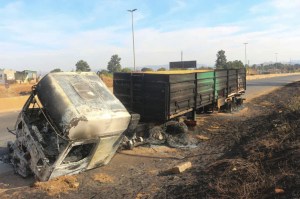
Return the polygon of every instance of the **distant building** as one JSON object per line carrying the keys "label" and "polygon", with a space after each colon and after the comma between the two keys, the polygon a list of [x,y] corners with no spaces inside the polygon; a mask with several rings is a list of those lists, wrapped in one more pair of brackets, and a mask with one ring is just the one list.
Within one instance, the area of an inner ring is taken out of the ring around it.
{"label": "distant building", "polygon": [[18,83],[25,83],[23,82],[36,83],[37,81],[37,73],[38,72],[29,70],[25,70],[23,71],[17,71],[15,75],[16,78],[15,78]]}
{"label": "distant building", "polygon": [[8,69],[0,69],[0,84],[11,83],[15,82],[15,75],[16,71]]}

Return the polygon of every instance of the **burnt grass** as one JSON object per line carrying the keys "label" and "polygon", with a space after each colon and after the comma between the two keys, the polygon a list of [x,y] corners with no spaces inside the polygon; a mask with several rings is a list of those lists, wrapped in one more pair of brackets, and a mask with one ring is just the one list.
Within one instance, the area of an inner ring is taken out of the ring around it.
{"label": "burnt grass", "polygon": [[[193,137],[200,135],[210,138],[206,140],[201,140],[196,148],[177,149],[177,155],[172,158],[150,158],[139,156],[130,156],[119,153],[112,160],[109,165],[76,175],[79,185],[78,189],[60,194],[54,198],[133,198],[139,199],[146,198],[300,198],[300,82],[295,82],[273,92],[255,99],[245,104],[243,109],[231,114],[222,114],[199,115],[196,128],[188,133]],[[43,191],[29,187],[20,188],[18,192],[11,190],[4,192],[9,196],[16,198],[53,198]],[[162,172],[184,161],[192,161],[192,168],[180,174],[172,175],[162,175]],[[105,173],[114,179],[113,183],[98,182],[94,180],[93,176],[99,173]]]}
{"label": "burnt grass", "polygon": [[209,144],[212,148],[218,146],[220,150],[220,156],[213,160],[207,161],[205,166],[200,164],[203,158],[194,159],[194,163],[202,166],[194,167],[189,174],[196,181],[190,183],[187,181],[181,184],[165,185],[163,191],[156,195],[157,198],[300,198],[300,89],[300,82],[296,82],[288,85],[267,95],[255,99],[248,103],[247,117],[243,117],[239,114],[230,118],[222,116],[215,118],[215,123],[222,124],[222,128],[212,138]]}

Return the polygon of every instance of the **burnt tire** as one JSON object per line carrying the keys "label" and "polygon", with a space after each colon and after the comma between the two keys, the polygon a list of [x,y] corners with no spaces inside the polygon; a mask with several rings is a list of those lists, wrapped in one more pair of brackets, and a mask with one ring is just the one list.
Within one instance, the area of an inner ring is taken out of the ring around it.
{"label": "burnt tire", "polygon": [[166,129],[166,133],[169,134],[173,135],[176,134],[183,134],[188,132],[188,128],[187,126],[184,122],[170,121],[165,124]]}
{"label": "burnt tire", "polygon": [[243,98],[237,98],[236,102],[237,106],[239,106],[243,105]]}

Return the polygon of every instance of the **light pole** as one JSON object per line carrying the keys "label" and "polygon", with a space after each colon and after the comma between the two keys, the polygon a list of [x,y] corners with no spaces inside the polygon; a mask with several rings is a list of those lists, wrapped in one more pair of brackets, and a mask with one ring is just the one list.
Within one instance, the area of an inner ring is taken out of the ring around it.
{"label": "light pole", "polygon": [[246,68],[247,60],[247,56],[246,45],[249,43],[244,43],[245,47],[245,60],[244,64],[245,62],[245,66]]}
{"label": "light pole", "polygon": [[278,67],[277,60],[277,54],[279,53],[275,53],[275,60],[276,58],[275,67],[276,68],[275,70],[276,72],[278,68],[276,67]]}
{"label": "light pole", "polygon": [[128,10],[128,12],[131,12],[132,20],[132,32],[133,46],[133,54],[134,68],[134,72],[136,68],[135,67],[135,46],[134,37],[134,33],[133,18],[133,12],[137,10],[138,9],[131,9],[133,10]]}
{"label": "light pole", "polygon": [[181,49],[181,66],[183,69],[183,51]]}

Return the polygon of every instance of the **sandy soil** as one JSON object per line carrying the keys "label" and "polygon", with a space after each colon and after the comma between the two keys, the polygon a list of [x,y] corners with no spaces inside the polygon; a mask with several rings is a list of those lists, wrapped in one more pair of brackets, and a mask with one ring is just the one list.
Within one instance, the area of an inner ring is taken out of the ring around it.
{"label": "sandy soil", "polygon": [[31,90],[31,89],[34,84],[10,84],[8,89],[4,85],[0,85],[0,98],[16,97],[19,96],[28,95]]}
{"label": "sandy soil", "polygon": [[[8,174],[0,177],[0,198],[7,198],[131,198],[300,198],[300,89],[300,82],[292,84],[246,103],[243,109],[230,114],[222,113],[203,114],[197,116],[197,126],[190,130],[187,135],[198,140],[197,147],[193,148],[170,148],[166,146],[142,146],[130,151],[119,151],[109,165],[91,170],[74,176],[70,178],[62,177],[49,182],[33,184],[34,178],[25,179],[13,174]],[[192,162],[192,168],[180,174],[169,175],[163,173],[174,166],[187,161]]]}
{"label": "sandy soil", "polygon": [[0,98],[0,113],[3,112],[13,111],[17,110],[21,110],[25,103],[28,98],[28,94],[27,96],[14,97],[4,98]]}

